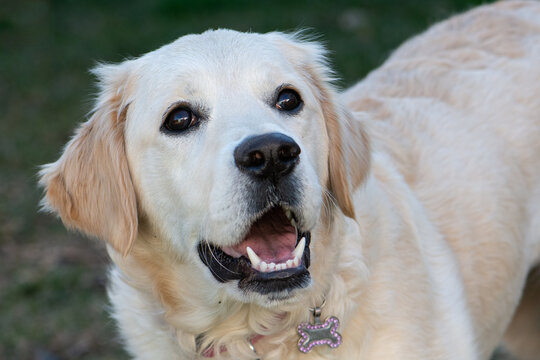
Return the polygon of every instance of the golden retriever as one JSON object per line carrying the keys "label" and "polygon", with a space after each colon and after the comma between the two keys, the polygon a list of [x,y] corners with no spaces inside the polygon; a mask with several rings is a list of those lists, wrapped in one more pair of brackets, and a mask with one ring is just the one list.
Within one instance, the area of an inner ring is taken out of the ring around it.
{"label": "golden retriever", "polygon": [[220,30],[185,36],[155,51],[117,65],[100,65],[95,71],[101,85],[93,114],[79,129],[58,161],[44,166],[39,176],[46,191],[44,204],[69,227],[106,240],[114,266],[110,274],[110,299],[127,349],[135,359],[454,359],[488,359],[501,340],[519,303],[528,274],[540,261],[540,3],[515,1],[484,6],[441,23],[401,46],[382,66],[352,88],[337,93],[322,45],[297,36],[278,33],[259,34]]}

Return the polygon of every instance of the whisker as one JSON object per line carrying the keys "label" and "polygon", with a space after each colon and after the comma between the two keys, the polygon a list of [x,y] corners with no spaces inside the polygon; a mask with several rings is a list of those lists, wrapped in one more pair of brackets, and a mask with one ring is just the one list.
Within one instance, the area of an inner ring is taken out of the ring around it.
{"label": "whisker", "polygon": [[[231,270],[226,267],[217,257],[212,249],[210,242],[206,239],[206,235],[203,235],[203,240],[206,246],[202,249],[209,251],[204,253],[206,254],[210,254],[213,259],[218,263],[220,267],[233,274],[238,274],[240,273]],[[202,221],[202,225],[208,222],[207,218],[208,216],[206,213],[204,221]],[[205,234],[206,233],[206,229],[202,226],[201,227],[201,234]]]}
{"label": "whisker", "polygon": [[213,251],[212,248],[207,240],[204,240],[204,241],[209,252],[211,256],[219,265],[220,266],[227,271],[233,274],[239,274],[238,272],[231,270],[224,265],[217,257]]}
{"label": "whisker", "polygon": [[324,198],[323,205],[326,217],[331,215],[332,208],[336,207],[338,206],[336,200],[330,191],[326,189],[323,189],[323,194]]}

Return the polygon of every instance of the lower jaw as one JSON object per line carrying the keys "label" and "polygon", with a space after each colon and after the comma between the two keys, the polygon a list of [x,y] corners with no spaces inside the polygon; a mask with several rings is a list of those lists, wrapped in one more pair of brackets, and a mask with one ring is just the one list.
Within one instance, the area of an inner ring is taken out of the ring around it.
{"label": "lower jaw", "polygon": [[283,270],[279,272],[280,277],[273,276],[271,279],[265,273],[261,273],[246,277],[239,280],[238,285],[239,289],[246,292],[254,292],[262,295],[279,294],[281,295],[278,297],[288,297],[292,291],[309,286],[311,279],[311,275],[305,266],[301,265],[300,267],[292,269]]}

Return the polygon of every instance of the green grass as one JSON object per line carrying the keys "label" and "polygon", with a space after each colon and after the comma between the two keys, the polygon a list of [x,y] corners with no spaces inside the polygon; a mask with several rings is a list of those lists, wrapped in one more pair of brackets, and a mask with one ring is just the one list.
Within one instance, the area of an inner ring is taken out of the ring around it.
{"label": "green grass", "polygon": [[344,86],[354,83],[382,62],[399,43],[436,21],[473,6],[476,1],[422,0],[399,1],[381,0],[352,1],[304,0],[221,1],[215,0],[193,1],[170,0],[142,1],[25,0],[21,1],[0,1],[0,317],[0,359],[126,359],[115,341],[114,325],[106,314],[105,281],[106,257],[100,244],[66,233],[59,221],[49,215],[37,213],[40,192],[36,187],[35,175],[38,165],[55,160],[78,122],[83,121],[91,107],[93,80],[88,71],[98,61],[114,62],[152,50],[184,34],[222,27],[259,32],[308,28],[321,37],[331,51],[332,60]]}

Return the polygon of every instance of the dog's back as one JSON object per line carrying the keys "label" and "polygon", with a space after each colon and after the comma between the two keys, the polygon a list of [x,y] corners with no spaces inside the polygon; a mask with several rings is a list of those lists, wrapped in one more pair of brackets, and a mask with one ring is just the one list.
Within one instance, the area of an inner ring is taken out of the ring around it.
{"label": "dog's back", "polygon": [[371,135],[375,152],[386,152],[424,206],[428,214],[457,255],[465,285],[469,306],[476,320],[475,331],[484,344],[498,342],[496,328],[502,332],[512,314],[495,319],[491,314],[500,314],[502,309],[514,309],[528,271],[540,259],[540,2],[504,2],[480,8],[442,23],[408,42],[394,53],[385,64],[343,95],[350,108],[363,118]]}

